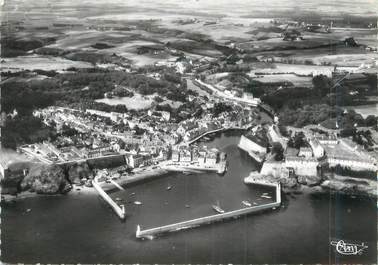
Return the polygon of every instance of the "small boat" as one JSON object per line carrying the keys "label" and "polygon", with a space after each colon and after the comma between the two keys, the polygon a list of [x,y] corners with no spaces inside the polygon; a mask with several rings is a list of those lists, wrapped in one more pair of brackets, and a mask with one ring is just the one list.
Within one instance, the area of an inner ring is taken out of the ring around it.
{"label": "small boat", "polygon": [[261,195],[268,195],[270,193],[264,193]]}
{"label": "small boat", "polygon": [[271,199],[273,197],[265,195],[261,195],[261,198]]}
{"label": "small boat", "polygon": [[190,205],[186,204],[185,206],[186,208],[190,208]]}
{"label": "small boat", "polygon": [[212,208],[218,213],[225,213],[225,211],[218,206],[216,205],[212,205]]}
{"label": "small boat", "polygon": [[137,193],[134,192],[129,195],[132,196],[133,196]]}
{"label": "small boat", "polygon": [[136,205],[142,205],[142,203],[143,202],[137,201],[132,202]]}
{"label": "small boat", "polygon": [[30,212],[31,210],[29,207],[26,211],[26,213]]}
{"label": "small boat", "polygon": [[121,201],[122,199],[118,197],[116,199],[115,197],[115,201]]}
{"label": "small boat", "polygon": [[172,188],[171,184],[170,186],[169,184],[166,189],[167,190],[171,190]]}
{"label": "small boat", "polygon": [[183,174],[187,175],[191,175],[193,173],[189,171],[184,171]]}
{"label": "small boat", "polygon": [[225,211],[219,206],[219,202],[217,202],[217,205],[212,205],[212,208],[218,213],[225,213]]}
{"label": "small boat", "polygon": [[251,207],[253,205],[248,201],[244,200],[243,202],[242,200],[242,204],[248,207]]}
{"label": "small boat", "polygon": [[258,205],[258,203],[254,202],[253,203],[254,205]]}

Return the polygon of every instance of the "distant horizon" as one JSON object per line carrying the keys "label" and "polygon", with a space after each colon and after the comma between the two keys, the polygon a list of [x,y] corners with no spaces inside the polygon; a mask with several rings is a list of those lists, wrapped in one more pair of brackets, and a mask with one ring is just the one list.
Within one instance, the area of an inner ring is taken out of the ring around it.
{"label": "distant horizon", "polygon": [[304,14],[311,14],[323,16],[341,16],[345,15],[358,16],[378,16],[374,10],[378,10],[378,6],[376,0],[360,0],[356,1],[350,0],[336,0],[332,1],[322,0],[315,1],[305,0],[272,0],[268,1],[260,0],[190,0],[186,1],[180,0],[165,0],[161,1],[157,0],[115,0],[109,1],[103,0],[83,1],[79,2],[71,0],[44,0],[36,2],[35,1],[9,0],[4,2],[2,9],[3,13],[8,13],[23,11],[31,11],[36,8],[39,9],[50,9],[53,13],[63,11],[72,7],[84,7],[89,9],[101,6],[105,14],[115,8],[125,8],[124,12],[148,12],[153,10],[168,13],[178,14],[191,12],[198,13],[205,15],[228,16],[236,16],[240,17],[247,16],[255,17],[284,16],[300,16]]}

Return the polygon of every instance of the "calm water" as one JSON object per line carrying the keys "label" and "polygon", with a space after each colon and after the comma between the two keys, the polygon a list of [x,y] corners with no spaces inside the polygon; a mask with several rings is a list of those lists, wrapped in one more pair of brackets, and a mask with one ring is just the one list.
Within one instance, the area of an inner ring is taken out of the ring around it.
{"label": "calm water", "polygon": [[[24,200],[2,206],[2,229],[1,238],[2,262],[53,263],[284,263],[375,262],[376,252],[376,207],[375,201],[324,195],[320,197],[307,195],[284,196],[284,207],[278,210],[244,217],[230,221],[165,235],[152,240],[136,240],[135,235],[136,225],[140,224],[143,228],[147,228],[214,213],[210,206],[218,201],[222,208],[230,210],[242,207],[241,201],[246,199],[260,203],[270,201],[259,197],[264,192],[274,192],[269,189],[245,186],[241,181],[255,166],[249,157],[236,147],[239,137],[222,135],[206,145],[220,147],[228,153],[229,171],[222,177],[215,174],[184,175],[175,174],[145,183],[128,187],[126,191],[112,193],[111,196],[121,198],[125,201],[128,216],[125,222],[120,222],[104,202],[94,195],[43,197]],[[336,256],[330,244],[330,238],[344,239],[367,243],[369,247],[361,256],[351,257]],[[143,202],[140,206],[128,203],[137,200]],[[173,186],[170,191],[165,190],[168,185]],[[32,208],[31,212],[25,213],[26,208]]]}

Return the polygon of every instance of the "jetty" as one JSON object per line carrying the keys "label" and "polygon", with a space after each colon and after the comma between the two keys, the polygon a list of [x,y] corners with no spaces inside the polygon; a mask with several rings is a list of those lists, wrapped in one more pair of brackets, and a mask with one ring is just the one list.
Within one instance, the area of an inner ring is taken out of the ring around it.
{"label": "jetty", "polygon": [[173,232],[196,227],[221,221],[228,219],[240,217],[240,216],[259,212],[266,210],[273,209],[280,206],[281,202],[281,188],[279,183],[266,183],[267,186],[274,186],[276,189],[276,201],[262,205],[247,207],[240,209],[219,214],[212,215],[198,218],[181,222],[148,229],[142,231],[139,224],[137,227],[136,236],[138,238],[147,238],[151,239],[155,235],[169,232]]}
{"label": "jetty", "polygon": [[105,192],[97,182],[96,180],[92,180],[92,184],[95,189],[99,194],[111,207],[120,218],[120,219],[124,220],[126,215],[126,213],[124,205],[119,206],[116,202],[114,202],[112,198]]}
{"label": "jetty", "polygon": [[122,191],[126,190],[124,188],[112,179],[110,179],[110,182],[120,190]]}

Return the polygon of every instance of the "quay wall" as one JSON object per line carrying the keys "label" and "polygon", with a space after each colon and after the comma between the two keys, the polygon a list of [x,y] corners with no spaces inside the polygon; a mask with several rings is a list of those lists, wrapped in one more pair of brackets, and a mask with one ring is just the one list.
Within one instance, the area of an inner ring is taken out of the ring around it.
{"label": "quay wall", "polygon": [[226,128],[222,127],[217,129],[205,132],[202,134],[198,136],[187,142],[189,145],[197,141],[203,137],[205,137],[205,136],[213,133],[229,131],[234,130],[239,130],[244,131],[242,130],[246,130],[249,128],[235,127],[228,127]]}
{"label": "quay wall", "polygon": [[[149,180],[161,177],[166,174],[168,173],[168,171],[164,169],[155,169],[152,171],[148,171],[138,172],[133,175],[129,175],[126,177],[121,177],[120,179],[114,180],[117,184],[122,185],[120,186]],[[99,184],[104,190],[112,190],[116,189],[115,185],[112,183],[101,182],[103,183]]]}
{"label": "quay wall", "polygon": [[219,128],[214,130],[208,131],[200,135],[189,141],[188,142],[189,145],[197,141],[203,137],[209,134],[215,133],[218,132],[224,131],[227,129],[223,128]]}
{"label": "quay wall", "polygon": [[266,147],[261,146],[248,139],[248,138],[243,135],[242,135],[239,142],[238,146],[245,151],[248,152],[252,151],[253,152],[257,152],[263,154],[264,154],[267,152]]}

